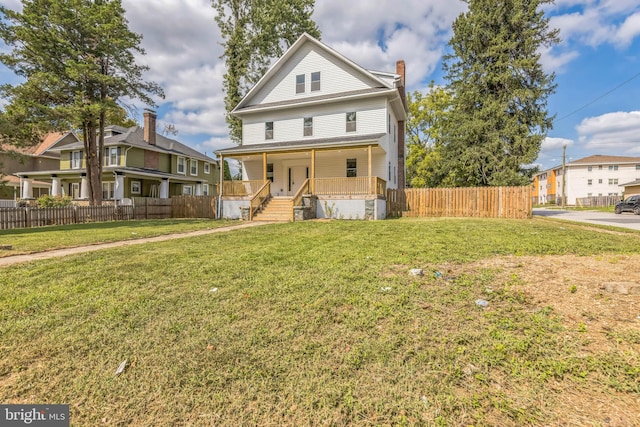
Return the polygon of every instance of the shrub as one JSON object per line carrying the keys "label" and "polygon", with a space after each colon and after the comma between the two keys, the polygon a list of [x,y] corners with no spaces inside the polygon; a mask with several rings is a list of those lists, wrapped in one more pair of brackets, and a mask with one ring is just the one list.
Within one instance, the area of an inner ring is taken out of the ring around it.
{"label": "shrub", "polygon": [[72,206],[72,201],[71,197],[67,196],[61,196],[43,195],[37,199],[37,206],[42,208],[49,207],[63,207]]}

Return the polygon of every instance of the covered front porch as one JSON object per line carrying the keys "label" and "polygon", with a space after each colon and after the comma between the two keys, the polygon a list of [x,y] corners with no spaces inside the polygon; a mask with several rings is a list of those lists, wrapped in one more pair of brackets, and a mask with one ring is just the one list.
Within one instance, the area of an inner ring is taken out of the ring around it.
{"label": "covered front porch", "polygon": [[232,158],[242,162],[242,180],[223,182],[218,191],[221,201],[221,216],[226,218],[251,220],[274,219],[276,214],[267,214],[274,204],[278,206],[279,220],[290,221],[313,218],[376,219],[385,218],[385,197],[387,181],[380,177],[391,168],[386,164],[386,152],[378,144],[369,144],[364,146],[344,147],[329,149],[308,148],[253,152],[225,155],[224,151],[218,153],[222,160]]}

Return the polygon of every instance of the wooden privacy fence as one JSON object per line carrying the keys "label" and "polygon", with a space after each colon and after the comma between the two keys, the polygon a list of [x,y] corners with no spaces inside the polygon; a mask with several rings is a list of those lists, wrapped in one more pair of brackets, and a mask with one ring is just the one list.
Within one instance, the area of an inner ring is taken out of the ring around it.
{"label": "wooden privacy fence", "polygon": [[78,206],[47,208],[24,207],[8,208],[0,208],[0,230],[36,227],[51,225],[63,225],[92,222],[123,221],[121,220],[144,219],[185,218],[204,218],[215,219],[216,205],[216,199],[212,196],[176,196],[169,199],[149,198],[134,198],[131,205]]}
{"label": "wooden privacy fence", "polygon": [[524,187],[485,187],[463,188],[427,188],[391,189],[387,190],[387,217],[466,217],[523,219],[532,217],[531,191],[530,186]]}
{"label": "wooden privacy fence", "polygon": [[33,208],[29,207],[9,208],[0,208],[0,229],[8,229],[38,227],[50,225],[62,225],[93,222],[102,222],[118,220],[128,220],[133,219],[133,206],[112,206],[79,206],[48,208]]}
{"label": "wooden privacy fence", "polygon": [[581,207],[609,207],[614,205],[621,200],[621,196],[591,196],[593,197],[580,198],[576,198],[576,206]]}
{"label": "wooden privacy fence", "polygon": [[216,219],[216,198],[213,196],[174,196],[170,198],[150,198],[136,197],[132,199],[135,219],[155,219],[178,218],[201,218]]}

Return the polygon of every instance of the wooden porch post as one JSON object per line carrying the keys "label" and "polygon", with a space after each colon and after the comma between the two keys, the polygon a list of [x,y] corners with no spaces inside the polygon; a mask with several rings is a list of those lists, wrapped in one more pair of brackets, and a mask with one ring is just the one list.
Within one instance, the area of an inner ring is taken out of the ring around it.
{"label": "wooden porch post", "polygon": [[263,182],[264,184],[267,180],[267,153],[265,152],[263,152]]}
{"label": "wooden porch post", "polygon": [[311,194],[315,194],[315,149],[311,149],[311,184],[310,188],[311,190]]}
{"label": "wooden porch post", "polygon": [[368,169],[369,193],[373,195],[372,178],[372,147],[370,144],[368,147]]}

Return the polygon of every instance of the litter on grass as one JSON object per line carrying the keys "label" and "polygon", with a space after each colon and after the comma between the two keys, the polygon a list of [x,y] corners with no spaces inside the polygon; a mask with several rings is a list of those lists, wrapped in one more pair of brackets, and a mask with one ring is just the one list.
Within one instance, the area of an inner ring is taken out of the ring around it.
{"label": "litter on grass", "polygon": [[218,291],[218,288],[216,287],[209,290],[210,293],[214,293]]}
{"label": "litter on grass", "polygon": [[488,306],[488,301],[481,299],[479,299],[475,301],[475,304],[480,307],[485,308]]}
{"label": "litter on grass", "polygon": [[415,268],[409,271],[412,276],[423,276],[423,269]]}
{"label": "litter on grass", "polygon": [[122,373],[125,369],[127,362],[126,358],[119,366],[115,372],[115,374],[116,376]]}

